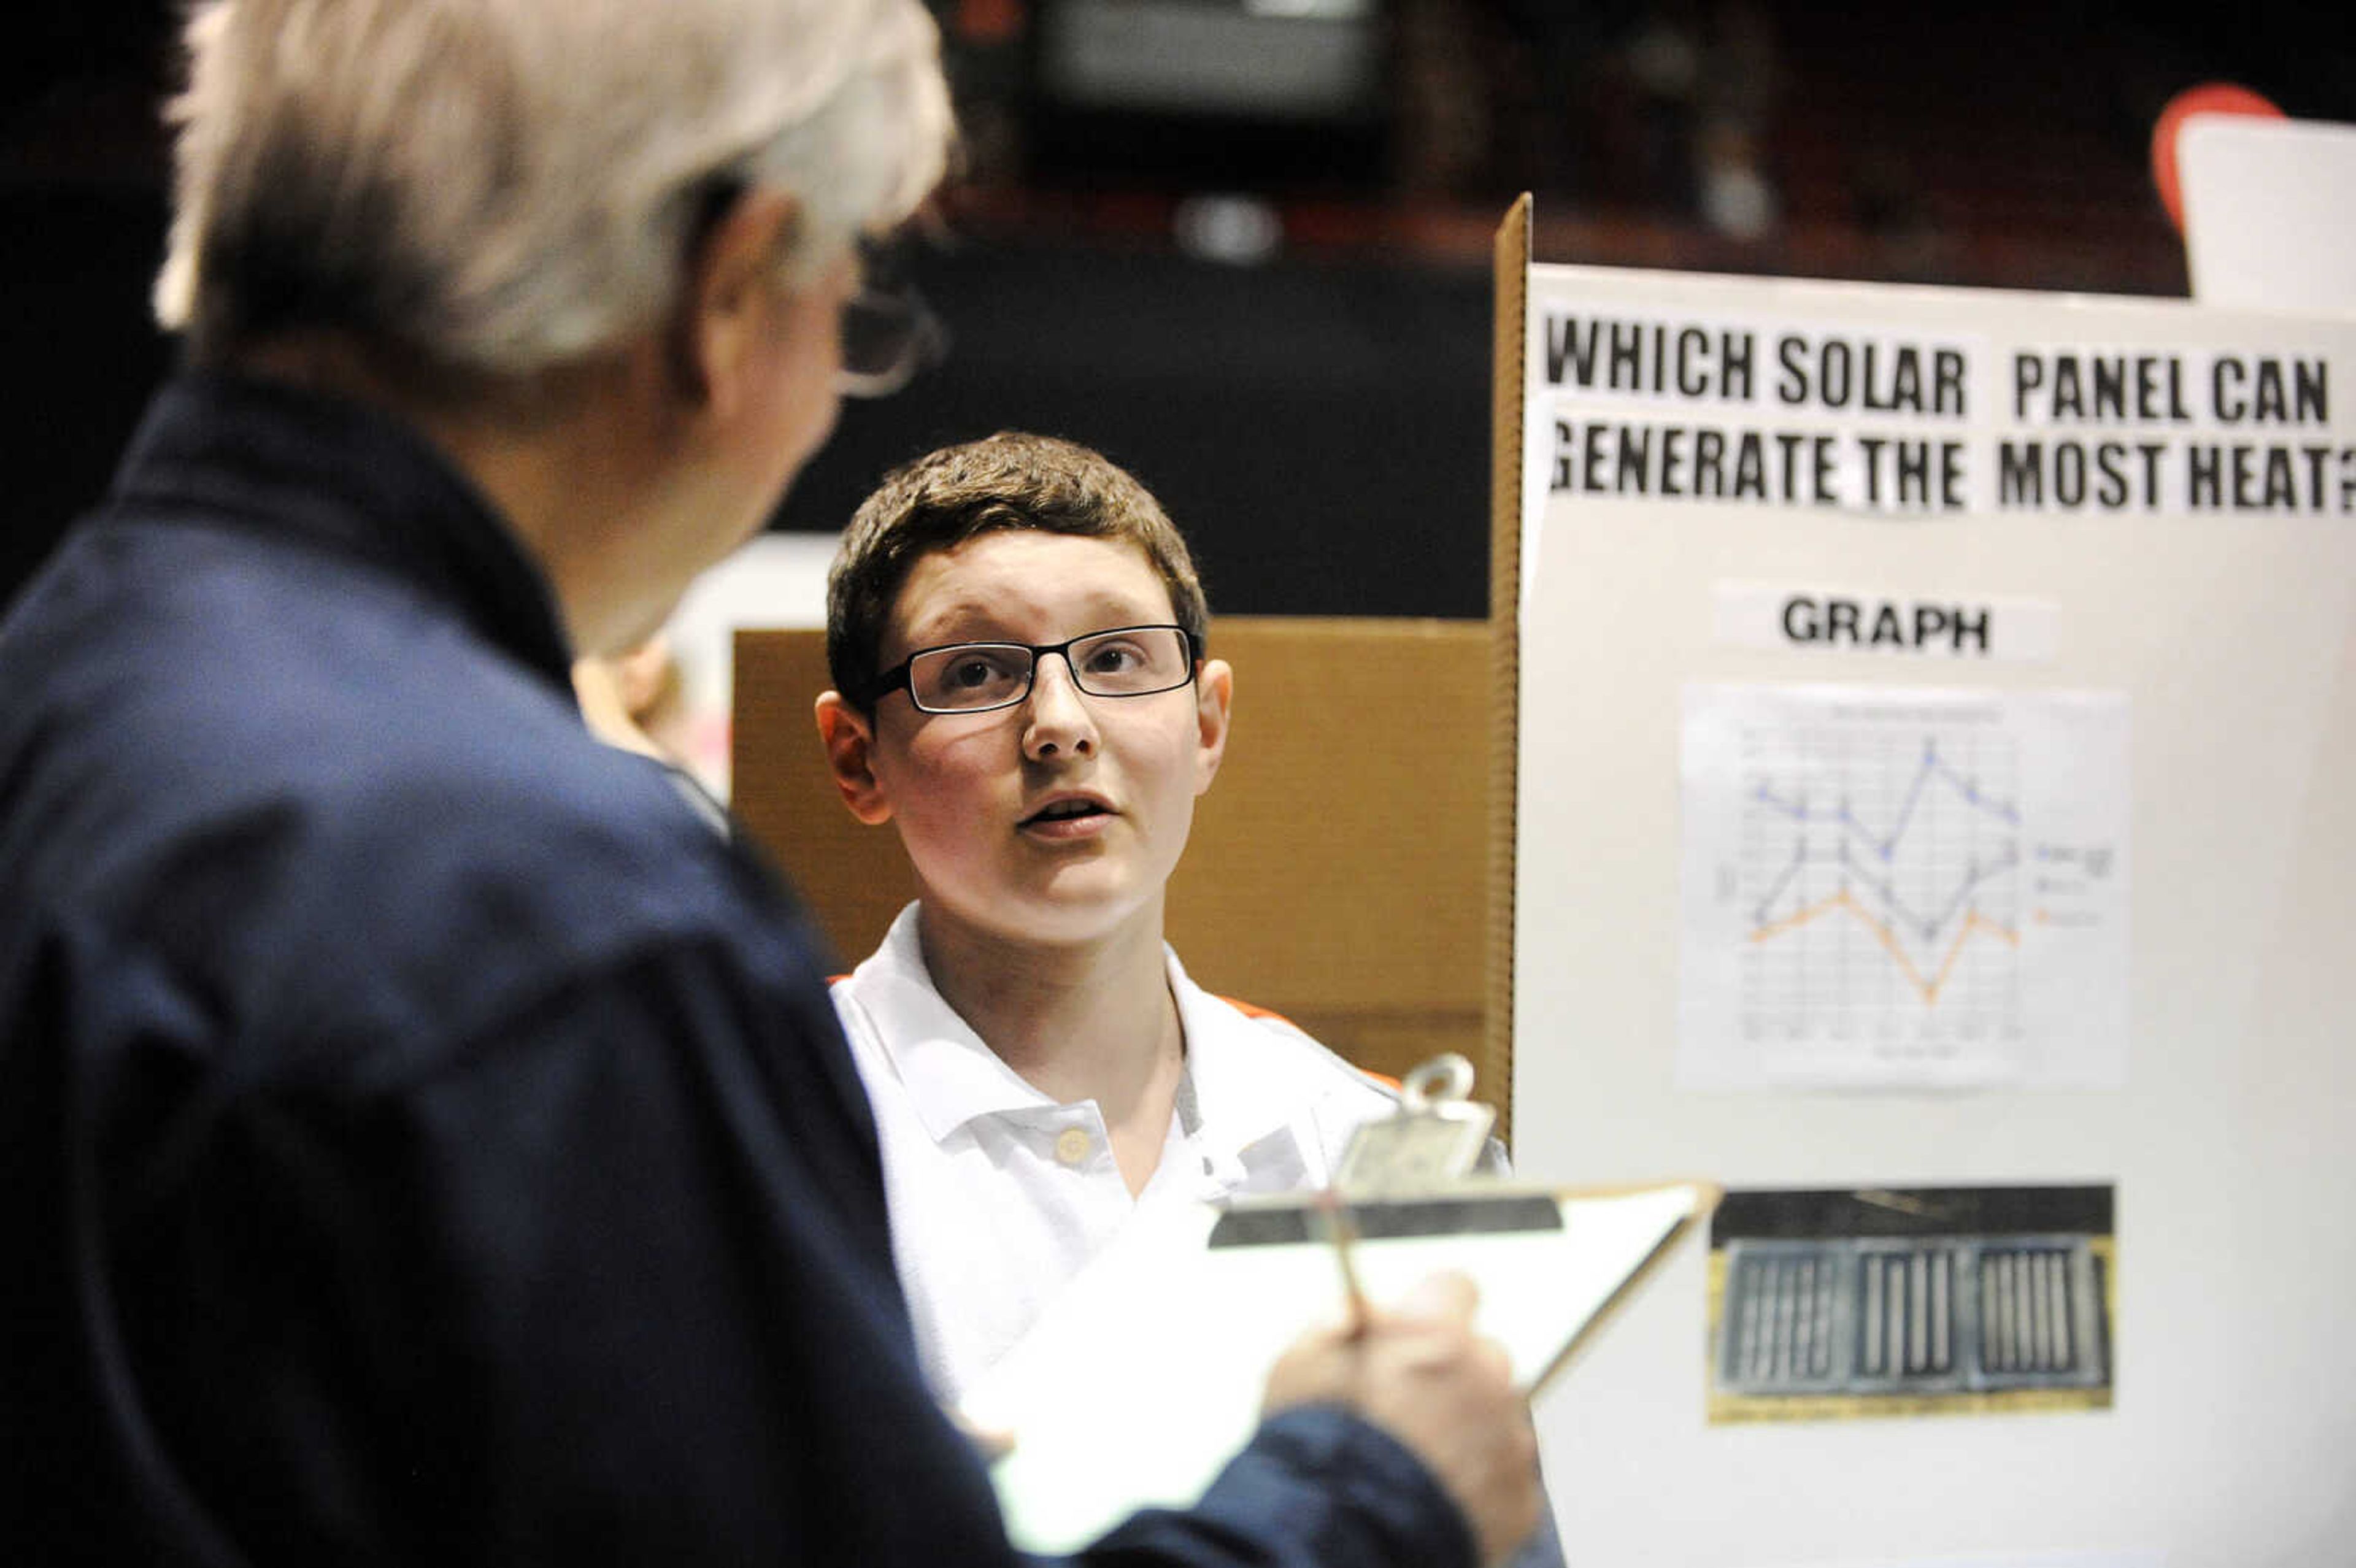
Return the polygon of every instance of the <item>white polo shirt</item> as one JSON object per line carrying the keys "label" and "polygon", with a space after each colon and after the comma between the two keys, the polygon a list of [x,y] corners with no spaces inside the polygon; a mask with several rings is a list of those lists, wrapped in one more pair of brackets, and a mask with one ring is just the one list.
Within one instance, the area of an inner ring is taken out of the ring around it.
{"label": "white polo shirt", "polygon": [[1398,1094],[1277,1016],[1252,1013],[1197,987],[1165,946],[1169,977],[1183,1031],[1186,1064],[1162,1157],[1143,1192],[1133,1199],[1116,1164],[1098,1103],[1057,1104],[1011,1070],[942,999],[925,969],[914,903],[901,912],[877,951],[832,989],[838,1011],[872,1100],[881,1144],[895,1253],[924,1368],[938,1396],[951,1404],[1026,1333],[1044,1306],[1141,1211],[1162,1204],[1323,1185],[1357,1125],[1396,1110]]}

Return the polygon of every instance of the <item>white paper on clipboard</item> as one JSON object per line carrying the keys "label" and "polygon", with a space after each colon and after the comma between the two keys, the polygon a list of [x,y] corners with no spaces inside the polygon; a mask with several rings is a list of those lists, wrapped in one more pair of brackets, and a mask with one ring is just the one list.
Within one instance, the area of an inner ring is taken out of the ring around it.
{"label": "white paper on clipboard", "polygon": [[[1015,1448],[991,1469],[1012,1539],[1028,1552],[1069,1553],[1142,1507],[1191,1505],[1253,1433],[1267,1371],[1300,1334],[1343,1315],[1342,1278],[1326,1242],[1210,1248],[1218,1209],[1197,1205],[1142,1215],[1048,1307],[1031,1333],[969,1393],[962,1412],[979,1429],[1012,1434]],[[1717,1189],[1695,1182],[1610,1192],[1575,1192],[1497,1182],[1491,1191],[1551,1196],[1562,1213],[1562,1228],[1359,1239],[1354,1258],[1367,1297],[1377,1305],[1399,1298],[1428,1275],[1451,1269],[1469,1275],[1480,1289],[1479,1328],[1505,1346],[1517,1381],[1534,1391],[1579,1345],[1654,1260],[1713,1206]]]}

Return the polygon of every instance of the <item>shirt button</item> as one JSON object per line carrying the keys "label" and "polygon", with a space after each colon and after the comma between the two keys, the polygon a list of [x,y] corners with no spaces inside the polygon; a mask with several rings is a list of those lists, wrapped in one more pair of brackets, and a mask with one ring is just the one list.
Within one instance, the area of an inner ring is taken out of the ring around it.
{"label": "shirt button", "polygon": [[1067,1127],[1059,1134],[1055,1143],[1055,1154],[1059,1162],[1067,1167],[1076,1167],[1087,1158],[1092,1149],[1092,1139],[1086,1130],[1076,1127]]}

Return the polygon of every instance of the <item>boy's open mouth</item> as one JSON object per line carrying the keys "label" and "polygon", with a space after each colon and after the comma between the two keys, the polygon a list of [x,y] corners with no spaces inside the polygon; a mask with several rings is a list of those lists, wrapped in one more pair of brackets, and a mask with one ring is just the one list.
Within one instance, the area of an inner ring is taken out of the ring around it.
{"label": "boy's open mouth", "polygon": [[1023,820],[1023,827],[1041,823],[1069,820],[1080,817],[1105,814],[1108,808],[1095,801],[1078,798],[1071,798],[1051,802]]}

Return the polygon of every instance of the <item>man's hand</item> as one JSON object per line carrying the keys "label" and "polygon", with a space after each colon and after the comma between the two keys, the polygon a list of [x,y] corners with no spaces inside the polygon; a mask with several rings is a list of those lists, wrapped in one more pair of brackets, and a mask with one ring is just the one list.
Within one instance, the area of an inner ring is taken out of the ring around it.
{"label": "man's hand", "polygon": [[1420,1457],[1463,1510],[1475,1531],[1484,1563],[1502,1562],[1530,1532],[1539,1518],[1540,1498],[1536,1440],[1526,1403],[1511,1383],[1509,1362],[1502,1346],[1473,1332],[1476,1289],[1462,1275],[1443,1275],[1428,1279],[1396,1307],[1372,1311],[1361,1329],[1342,1326],[1307,1335],[1289,1349],[1271,1372],[1264,1398],[1264,1413],[1311,1402],[1344,1404],[1386,1430]]}

